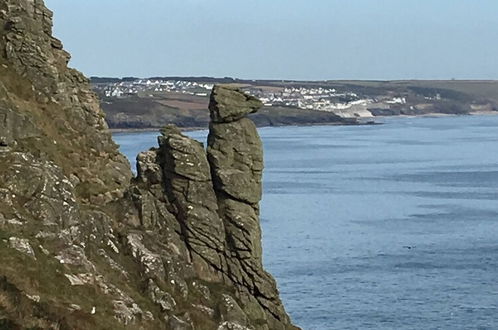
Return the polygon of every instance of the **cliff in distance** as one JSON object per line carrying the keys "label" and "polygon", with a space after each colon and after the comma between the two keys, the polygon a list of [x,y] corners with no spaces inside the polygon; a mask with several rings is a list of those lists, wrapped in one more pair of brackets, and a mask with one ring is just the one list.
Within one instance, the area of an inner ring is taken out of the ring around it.
{"label": "cliff in distance", "polygon": [[165,127],[158,138],[159,147],[138,154],[137,177],[133,176],[127,161],[113,142],[97,99],[85,77],[77,71],[67,67],[70,56],[52,35],[52,14],[40,0],[1,0],[0,8],[0,329],[295,329],[281,303],[275,281],[263,268],[258,204],[261,198],[261,178],[263,167],[262,147],[254,123],[245,116],[257,111],[263,104],[235,88],[218,86],[213,89],[209,107],[211,118],[207,152],[202,144],[185,136],[174,126]]}
{"label": "cliff in distance", "polygon": [[394,116],[408,116],[496,114],[498,109],[498,81],[466,81],[462,80],[440,81],[298,81],[245,80],[224,78],[188,77],[161,77],[145,79],[133,78],[95,78],[91,79],[94,89],[101,99],[107,122],[111,129],[150,129],[170,122],[184,128],[208,128],[209,114],[206,110],[209,100],[209,89],[213,84],[229,82],[263,101],[265,105],[259,112],[248,116],[259,126],[314,125],[358,125],[375,122],[377,117]]}

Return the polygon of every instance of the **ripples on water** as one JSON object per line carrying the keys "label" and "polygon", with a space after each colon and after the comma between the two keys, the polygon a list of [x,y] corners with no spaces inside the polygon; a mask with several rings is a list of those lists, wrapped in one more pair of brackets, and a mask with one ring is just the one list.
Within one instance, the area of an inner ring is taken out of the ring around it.
{"label": "ripples on water", "polygon": [[[388,119],[383,126],[342,126],[264,128],[259,130],[265,145],[264,198],[262,202],[262,218],[265,266],[278,280],[283,300],[294,322],[306,329],[498,329],[498,116]],[[155,144],[156,133],[117,134],[115,138],[125,154],[131,157]],[[204,141],[206,132],[190,132],[191,136]]]}

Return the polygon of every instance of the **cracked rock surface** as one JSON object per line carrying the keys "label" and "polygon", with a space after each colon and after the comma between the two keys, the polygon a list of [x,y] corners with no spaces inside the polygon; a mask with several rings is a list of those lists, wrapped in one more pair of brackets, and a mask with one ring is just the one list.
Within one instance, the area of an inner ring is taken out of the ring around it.
{"label": "cracked rock surface", "polygon": [[158,147],[137,155],[137,176],[133,177],[127,161],[112,140],[97,99],[83,74],[67,66],[70,57],[59,40],[52,36],[52,14],[41,0],[2,0],[0,4],[0,265],[0,328],[15,329],[295,329],[281,303],[275,281],[263,268],[258,204],[261,198],[261,177],[263,169],[263,149],[254,124],[244,116],[258,110],[261,105],[259,101],[230,86],[215,86],[209,108],[212,119],[207,149],[200,143],[185,136],[174,126],[165,127],[158,138]]}

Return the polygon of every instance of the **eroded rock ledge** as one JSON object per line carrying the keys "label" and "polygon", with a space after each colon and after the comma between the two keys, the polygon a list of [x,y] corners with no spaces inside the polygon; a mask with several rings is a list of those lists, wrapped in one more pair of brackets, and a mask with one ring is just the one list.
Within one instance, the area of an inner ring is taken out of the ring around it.
{"label": "eroded rock ledge", "polygon": [[261,142],[253,123],[244,116],[258,110],[260,102],[235,88],[215,86],[209,108],[212,120],[207,149],[200,143],[185,136],[175,127],[165,127],[158,139],[158,147],[138,155],[138,176],[133,178],[127,161],[112,141],[96,97],[83,74],[67,67],[69,55],[52,35],[52,14],[40,0],[5,0],[0,3],[0,265],[0,328],[81,329],[294,329],[280,301],[275,281],[263,268],[258,204],[261,198],[261,178],[263,163]]}
{"label": "eroded rock ledge", "polygon": [[[214,86],[210,107],[212,120],[208,141],[207,155],[202,144],[185,136],[174,126],[166,127],[159,138],[159,147],[138,155],[138,181],[143,188],[134,197],[142,210],[146,204],[158,204],[147,201],[153,193],[148,183],[162,184],[162,188],[168,200],[164,202],[171,214],[178,222],[177,230],[197,276],[205,282],[226,284],[235,287],[235,298],[250,311],[244,318],[246,326],[252,322],[272,324],[270,329],[284,328],[291,325],[279,298],[275,280],[263,270],[262,262],[261,235],[258,204],[262,194],[261,178],[263,167],[263,154],[262,145],[255,126],[245,115],[256,111],[263,104],[233,87],[223,86]],[[157,219],[142,216],[141,223],[158,223]],[[152,214],[149,209],[141,214]]]}

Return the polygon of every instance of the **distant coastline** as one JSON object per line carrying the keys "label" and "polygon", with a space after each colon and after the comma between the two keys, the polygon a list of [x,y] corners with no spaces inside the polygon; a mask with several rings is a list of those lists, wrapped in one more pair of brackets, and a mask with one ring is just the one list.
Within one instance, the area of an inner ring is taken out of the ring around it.
{"label": "distant coastline", "polygon": [[[114,134],[117,133],[141,133],[154,132],[158,132],[160,131],[162,127],[153,127],[149,128],[109,128],[110,132]],[[182,131],[193,131],[206,130],[209,128],[207,127],[180,127],[181,132]]]}
{"label": "distant coastline", "polygon": [[[322,126],[346,126],[357,125],[361,126],[376,125],[381,125],[385,123],[374,120],[376,119],[413,118],[430,118],[468,116],[493,116],[498,115],[498,111],[490,111],[486,112],[474,112],[466,114],[453,114],[431,113],[416,115],[379,116],[371,118],[364,118],[356,123],[319,123],[297,124],[273,125],[258,126],[258,128],[277,127],[299,127]],[[162,127],[151,127],[147,128],[108,128],[112,134],[118,134],[122,133],[126,134],[137,133],[159,132]],[[208,127],[179,127],[182,132],[208,130]]]}
{"label": "distant coastline", "polygon": [[458,80],[438,81],[289,81],[243,80],[228,78],[156,77],[143,79],[139,78],[92,78],[93,89],[100,97],[109,127],[115,132],[135,132],[154,131],[168,124],[174,124],[184,130],[207,129],[209,121],[208,107],[210,90],[215,84],[228,84],[239,87],[248,93],[259,98],[265,105],[258,113],[250,116],[258,127],[278,126],[341,125],[362,125],[370,121],[375,123],[378,119],[390,117],[401,117],[498,114],[498,81],[462,81]]}

